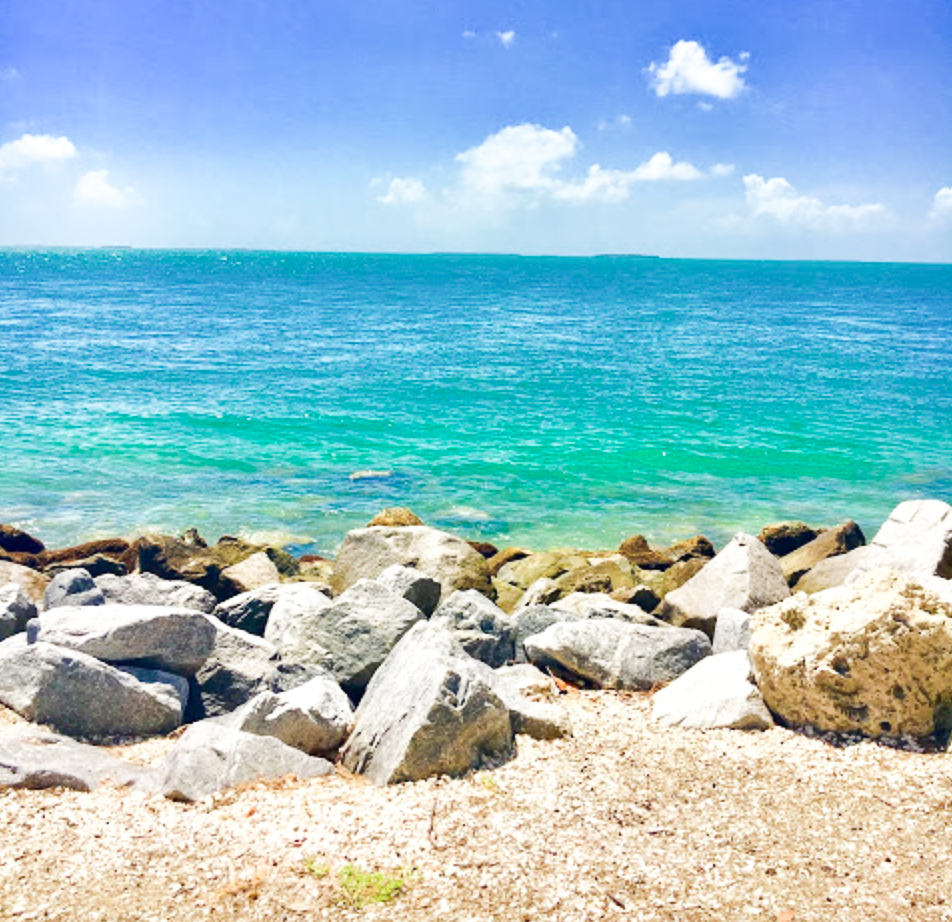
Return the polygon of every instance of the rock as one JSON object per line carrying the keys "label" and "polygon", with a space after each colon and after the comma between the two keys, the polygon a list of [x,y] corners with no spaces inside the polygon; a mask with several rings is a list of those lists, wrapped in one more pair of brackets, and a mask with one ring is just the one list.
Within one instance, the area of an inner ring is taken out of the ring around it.
{"label": "rock", "polygon": [[68,562],[50,564],[43,569],[47,576],[53,577],[62,572],[72,569],[81,569],[86,571],[91,577],[96,578],[104,575],[125,576],[128,571],[124,563],[106,555],[97,554],[90,557]]}
{"label": "rock", "polygon": [[158,788],[165,797],[176,801],[194,802],[234,786],[263,779],[279,779],[290,774],[303,779],[327,775],[333,771],[333,766],[325,760],[307,755],[271,737],[242,732],[213,721],[203,721],[189,727],[178,741],[158,769]]}
{"label": "rock", "polygon": [[278,739],[287,745],[311,755],[325,755],[333,752],[345,741],[353,726],[353,708],[347,696],[336,682],[327,675],[314,679],[290,691],[278,694],[266,691],[260,693],[226,718],[225,724],[236,729]]}
{"label": "rock", "polygon": [[638,606],[620,602],[605,594],[574,593],[552,603],[553,608],[574,613],[583,618],[616,618],[625,621],[653,626],[666,626],[665,624],[647,613]]}
{"label": "rock", "polygon": [[368,527],[397,527],[420,526],[424,525],[423,521],[407,507],[388,507],[376,514],[372,520],[368,523]]}
{"label": "rock", "polygon": [[6,524],[0,524],[0,549],[11,553],[40,554],[46,549],[43,542],[14,526]]}
{"label": "rock", "polygon": [[525,558],[531,555],[531,551],[516,547],[508,547],[499,551],[486,561],[489,570],[490,576],[495,577],[498,573],[500,569],[508,563]]}
{"label": "rock", "polygon": [[95,607],[61,607],[43,613],[28,625],[28,641],[48,643],[85,653],[107,662],[118,663],[132,662],[189,676],[197,672],[213,649],[216,638],[216,627],[208,616],[194,610],[152,606],[106,604]]}
{"label": "rock", "polygon": [[417,780],[438,775],[460,775],[480,766],[493,765],[511,757],[513,750],[509,711],[496,692],[493,670],[466,655],[445,628],[421,621],[406,634],[371,681],[355,716],[355,727],[342,752],[342,763],[348,770],[365,775],[377,785]]}
{"label": "rock", "polygon": [[203,537],[196,528],[193,527],[186,530],[183,534],[178,537],[179,541],[185,544],[204,549],[208,547],[207,541]]}
{"label": "rock", "polygon": [[[277,645],[283,661],[317,665],[328,671],[351,696],[359,698],[376,670],[382,664],[399,640],[423,616],[416,606],[372,580],[360,580],[343,593],[327,608],[313,618],[296,620],[293,633],[286,631]],[[272,612],[272,622],[278,611],[277,604]]]}
{"label": "rock", "polygon": [[90,738],[165,734],[180,726],[185,704],[180,700],[181,678],[166,673],[156,676],[138,672],[144,681],[131,671],[117,668],[88,655],[43,642],[28,644],[22,633],[0,643],[0,702],[34,723],[46,724],[67,735]]}
{"label": "rock", "polygon": [[938,500],[914,500],[902,503],[895,508],[870,543],[872,547],[882,549],[888,557],[888,566],[913,574],[952,579],[952,505]]}
{"label": "rock", "polygon": [[127,540],[120,538],[107,538],[94,540],[70,547],[44,552],[41,556],[43,568],[53,570],[80,567],[83,562],[88,562],[96,558],[107,558],[114,563],[121,563],[125,565],[131,546]]}
{"label": "rock", "polygon": [[56,607],[67,606],[97,606],[105,604],[105,599],[103,594],[97,586],[88,572],[82,569],[67,569],[54,576],[47,587],[44,594],[44,607],[48,610]]}
{"label": "rock", "polygon": [[[535,689],[540,685],[537,679],[530,683],[526,682],[524,675],[519,673],[502,673],[497,669],[495,691],[508,709],[512,732],[517,735],[526,735],[534,739],[549,740],[564,738],[572,735],[571,719],[567,711],[547,700],[535,700],[524,691],[527,685]],[[553,681],[528,664],[509,668],[516,669],[533,669],[544,680]]]}
{"label": "rock", "polygon": [[547,702],[554,701],[558,694],[558,688],[553,678],[529,663],[519,663],[500,667],[495,670],[496,678],[515,688],[522,695],[533,700],[539,700]]}
{"label": "rock", "polygon": [[223,624],[216,624],[216,635],[214,645],[208,657],[195,675],[196,684],[201,706],[195,712],[200,716],[218,716],[232,711],[268,687],[274,675],[278,659],[277,647],[262,638]]}
{"label": "rock", "polygon": [[294,575],[297,571],[297,562],[289,555],[275,548],[264,547],[226,536],[212,547],[202,547],[167,536],[152,536],[139,539],[130,551],[142,572],[149,572],[168,580],[184,580],[198,585],[212,593],[221,602],[244,591],[246,587],[233,580],[224,572],[262,550],[271,558],[281,575]]}
{"label": "rock", "polygon": [[749,648],[750,628],[750,613],[734,608],[721,608],[717,614],[712,649],[714,655],[739,650],[746,652]]}
{"label": "rock", "polygon": [[119,576],[108,574],[97,577],[95,583],[102,593],[107,603],[127,605],[144,605],[194,609],[201,612],[210,613],[215,609],[216,603],[215,597],[209,592],[189,582],[178,580],[165,580],[151,573],[138,573],[125,576]]}
{"label": "rock", "polygon": [[838,733],[858,732],[871,737],[927,737],[952,729],[952,604],[919,584],[914,577],[892,570],[873,570],[851,584],[810,595],[801,594],[757,613],[752,618],[750,652],[759,687],[769,708],[787,725]]}
{"label": "rock", "polygon": [[14,583],[0,587],[0,642],[15,634],[25,631],[27,622],[37,616],[37,609],[35,605],[23,589]]}
{"label": "rock", "polygon": [[637,606],[647,613],[653,612],[662,600],[651,588],[642,583],[632,588],[613,591],[610,595],[615,601]]}
{"label": "rock", "polygon": [[426,526],[408,526],[404,527],[377,527],[354,530],[348,533],[335,563],[332,584],[335,593],[339,594],[362,578],[373,579],[394,563],[412,567],[440,583],[444,598],[457,589],[475,589],[486,594],[492,589],[485,559],[461,539]]}
{"label": "rock", "polygon": [[491,543],[482,541],[470,541],[466,542],[482,556],[488,561],[498,553],[499,549]]}
{"label": "rock", "polygon": [[553,624],[540,633],[526,638],[524,645],[528,660],[541,668],[553,667],[601,688],[625,690],[645,690],[675,678],[711,652],[709,639],[699,631],[684,628],[656,627],[628,623],[613,619],[589,619]]}
{"label": "rock", "polygon": [[438,582],[422,574],[413,568],[396,564],[387,568],[375,580],[395,594],[414,604],[427,617],[433,614],[439,604],[442,589]]}
{"label": "rock", "polygon": [[844,554],[858,547],[865,545],[865,538],[859,526],[851,520],[826,531],[814,539],[781,558],[780,563],[783,574],[789,585],[794,586],[807,573],[823,560]]}
{"label": "rock", "polygon": [[28,597],[37,605],[42,605],[46,587],[49,582],[48,578],[35,570],[18,564],[0,560],[0,587],[12,583],[17,585],[24,590]]}
{"label": "rock", "polygon": [[789,597],[790,591],[777,560],[754,536],[738,533],[730,543],[694,577],[682,586],[666,595],[658,611],[658,616],[676,626],[693,627],[704,631],[709,637],[713,636],[717,612],[725,606],[751,612]]}
{"label": "rock", "polygon": [[280,585],[274,592],[276,599],[272,605],[264,630],[264,639],[275,645],[279,651],[292,651],[298,648],[306,648],[308,644],[307,635],[312,625],[321,619],[324,612],[334,603],[320,588],[308,583]]}
{"label": "rock", "polygon": [[497,573],[497,580],[526,590],[540,579],[554,580],[573,570],[583,569],[589,566],[588,560],[584,555],[556,551],[533,554],[527,557],[510,561],[500,568]]}
{"label": "rock", "polygon": [[618,554],[617,559],[602,559],[573,569],[554,580],[563,596],[575,593],[602,593],[607,594],[617,590],[634,588],[635,582],[631,566],[625,558]]}
{"label": "rock", "polygon": [[638,570],[637,581],[645,585],[662,601],[668,593],[682,586],[699,573],[709,561],[707,558],[692,558],[675,563],[666,570]]}
{"label": "rock", "polygon": [[458,590],[446,599],[432,617],[432,622],[447,628],[468,654],[493,668],[504,665],[514,658],[516,629],[515,623],[492,602],[474,590]]}
{"label": "rock", "polygon": [[801,547],[813,541],[822,533],[825,529],[814,529],[800,521],[788,521],[764,526],[757,537],[771,553],[778,557],[783,557],[792,553]]}
{"label": "rock", "polygon": [[64,788],[80,791],[90,791],[102,784],[149,790],[151,774],[149,769],[140,767],[110,755],[94,746],[78,742],[67,737],[45,731],[31,725],[13,728],[0,737],[0,790],[7,788],[38,790],[50,788]]}
{"label": "rock", "polygon": [[651,548],[646,538],[642,535],[637,534],[623,541],[619,547],[619,551],[634,565],[641,569],[652,569],[665,570],[675,562],[665,551]]}
{"label": "rock", "polygon": [[551,604],[562,597],[563,591],[555,580],[547,577],[540,577],[522,593],[509,613],[514,614],[523,609]]}
{"label": "rock", "polygon": [[280,572],[269,556],[264,551],[259,551],[222,571],[222,578],[231,582],[234,587],[241,593],[252,591],[263,586],[280,582]]}
{"label": "rock", "polygon": [[653,718],[664,725],[698,729],[730,728],[744,730],[762,730],[773,726],[773,721],[756,686],[752,681],[750,661],[746,650],[737,650],[702,659],[670,684],[656,692],[652,698]]}
{"label": "rock", "polygon": [[515,647],[515,660],[518,665],[527,661],[524,645],[527,638],[543,631],[551,625],[559,622],[581,620],[581,616],[569,611],[555,608],[551,606],[539,605],[521,609],[513,614],[516,631],[514,643]]}
{"label": "rock", "polygon": [[803,592],[811,594],[843,585],[853,572],[863,572],[868,568],[885,565],[886,559],[881,549],[866,545],[845,553],[822,560],[809,570],[795,583],[793,590],[797,593]]}
{"label": "rock", "polygon": [[[263,636],[273,607],[281,597],[285,590],[292,590],[287,594],[292,595],[295,591],[295,587],[275,583],[266,585],[233,597],[216,605],[212,613],[223,622],[233,628],[259,636]],[[309,587],[304,594],[306,598],[312,598],[311,592],[316,591],[322,594],[320,587]]]}
{"label": "rock", "polygon": [[703,535],[698,535],[688,539],[672,544],[667,549],[666,553],[672,560],[674,564],[694,560],[706,561],[714,558],[717,552],[712,542]]}

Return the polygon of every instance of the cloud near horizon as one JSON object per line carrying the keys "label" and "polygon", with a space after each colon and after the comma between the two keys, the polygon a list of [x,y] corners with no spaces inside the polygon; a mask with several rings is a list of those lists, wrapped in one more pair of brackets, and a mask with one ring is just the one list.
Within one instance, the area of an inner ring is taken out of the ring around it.
{"label": "cloud near horizon", "polygon": [[827,205],[815,197],[798,195],[795,188],[784,178],[777,177],[766,180],[758,174],[748,174],[743,177],[747,202],[752,216],[772,218],[786,225],[794,225],[817,229],[839,230],[848,228],[859,229],[869,225],[885,214],[884,205],[877,203],[857,205]]}
{"label": "cloud near horizon", "polygon": [[49,164],[60,163],[76,156],[78,152],[74,144],[65,136],[55,137],[48,135],[33,135],[28,133],[15,140],[0,145],[0,174],[23,169],[35,164]]}
{"label": "cloud near horizon", "polygon": [[424,185],[420,180],[413,178],[391,178],[374,180],[375,185],[386,184],[387,188],[385,192],[377,197],[378,202],[389,205],[408,204],[419,202],[426,198],[426,191]]}
{"label": "cloud near horizon", "polygon": [[96,170],[84,174],[78,181],[73,193],[73,204],[77,206],[89,206],[116,209],[122,209],[138,203],[138,198],[134,190],[130,187],[120,189],[110,184],[108,180],[108,170]]}
{"label": "cloud near horizon", "polygon": [[929,214],[930,218],[937,221],[952,221],[952,187],[943,187],[934,195],[933,206]]}
{"label": "cloud near horizon", "polygon": [[746,83],[742,75],[747,71],[749,54],[743,51],[735,61],[725,56],[720,58],[716,63],[710,60],[703,46],[692,40],[679,40],[670,49],[668,61],[663,64],[651,63],[646,71],[651,75],[651,85],[658,97],[686,94],[704,95],[724,99],[734,98],[746,89]]}

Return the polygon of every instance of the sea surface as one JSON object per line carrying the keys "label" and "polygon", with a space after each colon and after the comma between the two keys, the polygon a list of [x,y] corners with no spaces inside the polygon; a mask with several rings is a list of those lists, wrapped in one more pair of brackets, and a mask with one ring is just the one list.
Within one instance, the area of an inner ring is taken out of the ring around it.
{"label": "sea surface", "polygon": [[232,251],[34,250],[0,250],[0,521],[17,523],[55,547],[98,536],[196,528],[212,540],[225,533],[277,540],[299,551],[331,553],[345,534],[387,505],[410,505],[427,523],[498,544],[610,548],[637,531],[659,544],[703,532],[720,546],[735,532],[788,518],[826,526],[851,517],[871,536],[897,502],[917,496],[952,500],[952,265],[934,265],[429,255],[408,256]]}

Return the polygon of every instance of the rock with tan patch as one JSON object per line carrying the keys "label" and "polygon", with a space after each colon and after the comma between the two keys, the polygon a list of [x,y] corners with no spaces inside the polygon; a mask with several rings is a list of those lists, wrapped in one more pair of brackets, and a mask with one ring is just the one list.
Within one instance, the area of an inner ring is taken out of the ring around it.
{"label": "rock with tan patch", "polygon": [[810,595],[801,594],[753,615],[750,650],[757,681],[768,707],[789,725],[833,732],[859,732],[871,737],[907,736],[925,738],[952,727],[952,604],[921,585],[916,579],[893,570],[873,570],[851,584]]}

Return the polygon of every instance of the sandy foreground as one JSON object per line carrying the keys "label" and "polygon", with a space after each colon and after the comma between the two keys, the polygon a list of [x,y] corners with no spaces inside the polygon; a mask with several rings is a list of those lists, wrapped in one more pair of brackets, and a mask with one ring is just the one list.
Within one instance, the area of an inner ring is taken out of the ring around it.
{"label": "sandy foreground", "polygon": [[[517,758],[495,771],[379,789],[353,777],[254,784],[190,807],[111,788],[92,793],[0,791],[0,918],[111,920],[302,920],[306,919],[481,920],[781,920],[952,920],[952,754],[899,751],[868,742],[841,748],[779,728],[764,733],[664,730],[651,721],[648,695],[574,691],[562,697],[574,720],[574,739],[543,743],[520,737]],[[361,905],[340,885],[340,871],[348,866],[364,871],[399,872],[405,883],[392,902]],[[170,741],[155,740],[113,750],[136,762],[161,757]],[[19,719],[0,707],[0,727]]]}

